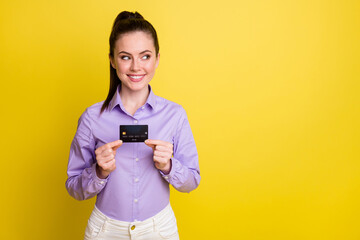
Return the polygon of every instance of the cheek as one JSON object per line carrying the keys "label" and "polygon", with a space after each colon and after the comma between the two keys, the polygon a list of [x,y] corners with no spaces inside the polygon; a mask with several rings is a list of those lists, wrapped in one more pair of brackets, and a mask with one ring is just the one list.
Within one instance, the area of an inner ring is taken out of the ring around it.
{"label": "cheek", "polygon": [[118,64],[117,67],[117,71],[120,73],[126,73],[129,69],[130,68],[129,64],[127,64],[121,63],[123,64]]}
{"label": "cheek", "polygon": [[148,72],[154,72],[156,68],[154,67],[156,66],[155,62],[148,62],[145,67]]}

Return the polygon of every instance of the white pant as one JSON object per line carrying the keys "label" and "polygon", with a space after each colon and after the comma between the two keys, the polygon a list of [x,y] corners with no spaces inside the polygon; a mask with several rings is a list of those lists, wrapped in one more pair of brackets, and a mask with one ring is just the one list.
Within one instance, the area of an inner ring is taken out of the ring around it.
{"label": "white pant", "polygon": [[108,217],[95,207],[88,221],[87,227],[85,231],[85,240],[89,240],[93,239],[100,240],[116,239],[127,240],[161,240],[165,239],[172,240],[179,240],[177,225],[175,215],[169,203],[163,210],[154,216],[143,221],[129,222],[119,221]]}

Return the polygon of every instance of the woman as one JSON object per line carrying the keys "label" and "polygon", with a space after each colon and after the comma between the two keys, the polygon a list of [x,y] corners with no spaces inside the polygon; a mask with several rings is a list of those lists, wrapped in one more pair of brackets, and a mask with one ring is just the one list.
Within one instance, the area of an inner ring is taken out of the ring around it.
{"label": "woman", "polygon": [[[200,179],[197,150],[186,114],[183,108],[177,104],[155,95],[149,84],[159,63],[159,46],[156,32],[152,25],[137,12],[133,13],[125,11],[119,14],[114,22],[110,38],[110,86],[109,93],[105,101],[90,106],[80,117],[77,130],[71,146],[67,174],[66,187],[70,195],[79,200],[84,200],[97,196],[95,207],[89,219],[85,234],[85,239],[179,239],[175,217],[169,202],[169,183],[180,192],[190,192],[198,186]],[[122,142],[119,138],[119,125],[148,125],[148,139],[144,142]]]}

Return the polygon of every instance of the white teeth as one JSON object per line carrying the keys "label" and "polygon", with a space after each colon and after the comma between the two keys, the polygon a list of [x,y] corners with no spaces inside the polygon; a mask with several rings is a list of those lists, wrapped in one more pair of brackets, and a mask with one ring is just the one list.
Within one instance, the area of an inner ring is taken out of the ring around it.
{"label": "white teeth", "polygon": [[128,76],[134,79],[139,79],[143,77],[144,76]]}

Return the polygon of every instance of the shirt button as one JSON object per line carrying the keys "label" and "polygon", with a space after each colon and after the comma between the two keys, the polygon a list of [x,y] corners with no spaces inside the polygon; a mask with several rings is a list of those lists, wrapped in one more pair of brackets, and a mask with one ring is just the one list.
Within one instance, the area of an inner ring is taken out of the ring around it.
{"label": "shirt button", "polygon": [[135,161],[138,162],[139,160],[139,158],[135,158]]}
{"label": "shirt button", "polygon": [[167,176],[164,176],[164,177],[166,180],[170,177]]}
{"label": "shirt button", "polygon": [[104,184],[104,181],[100,181],[100,184]]}
{"label": "shirt button", "polygon": [[135,225],[133,225],[132,227],[131,225],[131,230],[134,230],[135,229]]}
{"label": "shirt button", "polygon": [[138,120],[134,120],[134,123],[137,124],[138,122]]}
{"label": "shirt button", "polygon": [[146,108],[144,107],[144,106],[140,108],[142,109]]}
{"label": "shirt button", "polygon": [[134,199],[134,202],[137,203],[138,201],[138,199]]}
{"label": "shirt button", "polygon": [[139,178],[135,178],[134,182],[135,180],[135,182],[139,182]]}

